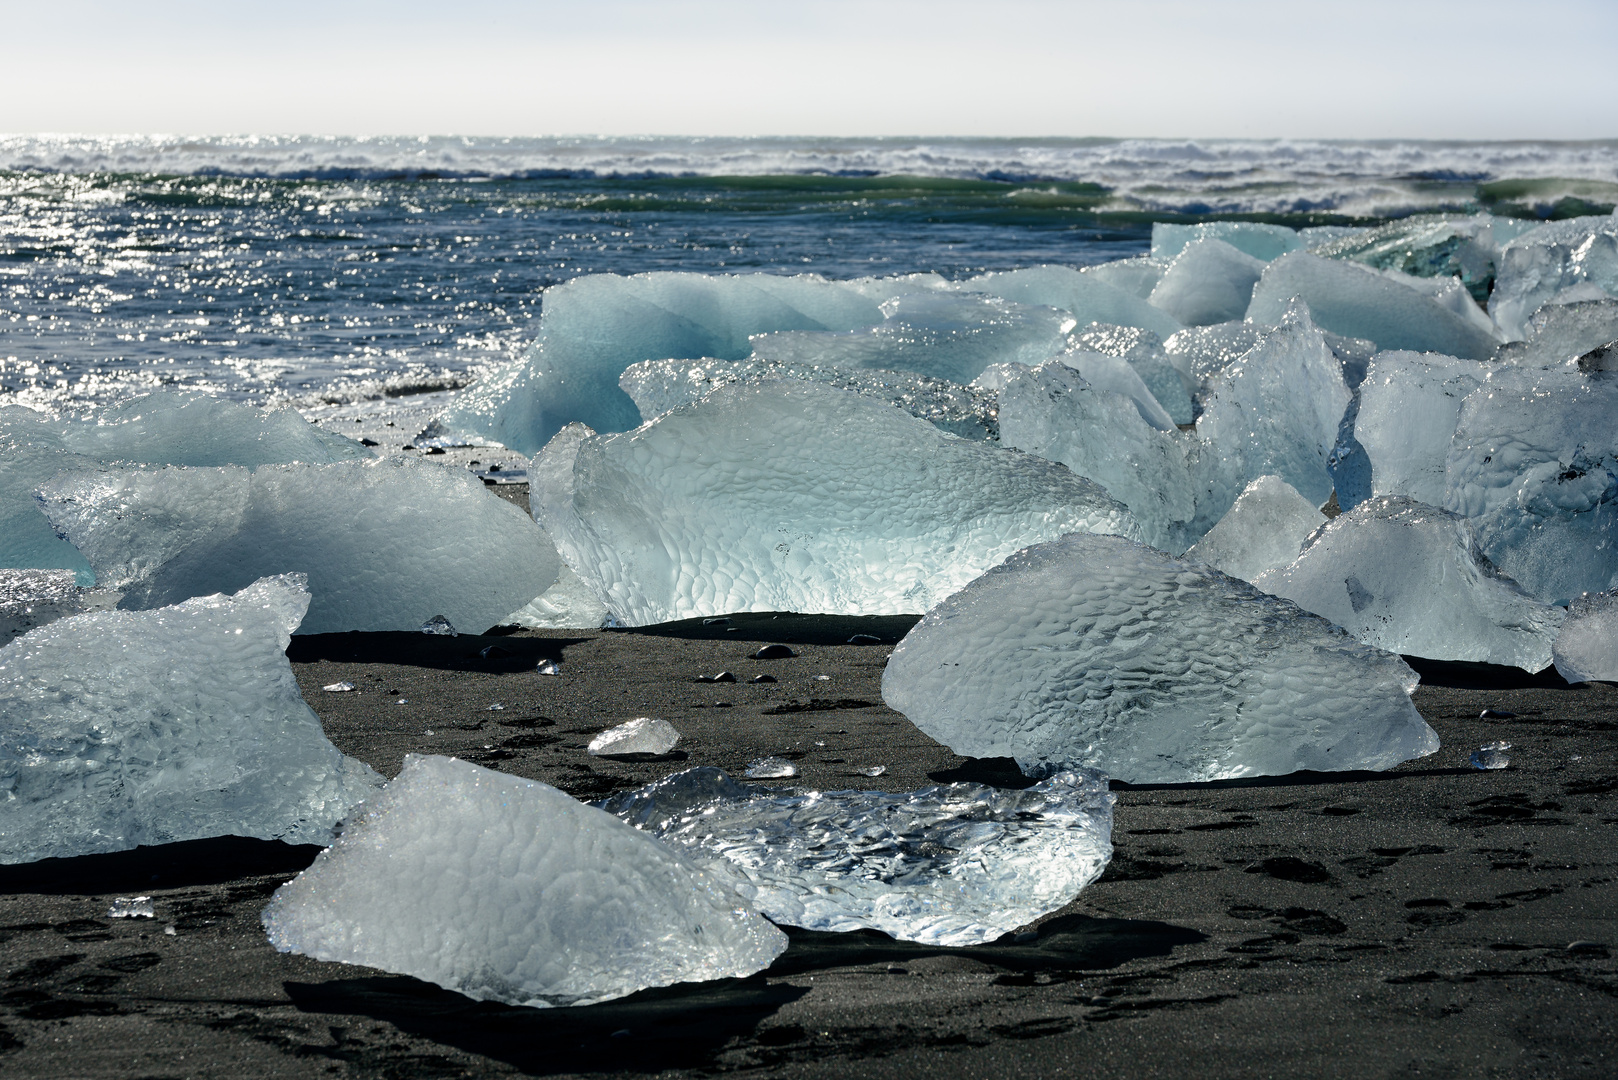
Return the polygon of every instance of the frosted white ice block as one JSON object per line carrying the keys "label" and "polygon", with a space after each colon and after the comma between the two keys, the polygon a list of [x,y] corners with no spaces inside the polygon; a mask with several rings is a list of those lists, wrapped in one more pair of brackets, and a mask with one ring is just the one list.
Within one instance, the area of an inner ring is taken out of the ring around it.
{"label": "frosted white ice block", "polygon": [[300,575],[261,579],[232,596],[211,595],[150,612],[103,611],[67,617],[24,635],[0,650],[0,788],[6,799],[0,818],[0,862],[15,863],[226,835],[322,844],[330,840],[333,825],[382,782],[369,767],[338,752],[300,694],[284,651],[310,600]]}
{"label": "frosted white ice block", "polygon": [[603,807],[734,884],[738,892],[772,921],[823,931],[875,928],[902,940],[953,946],[986,943],[1065,905],[1101,874],[1111,856],[1112,797],[1105,776],[1083,769],[1059,773],[1023,791],[969,783],[941,785],[904,793],[861,791],[802,792],[738,784],[717,768],[696,768],[606,800]]}
{"label": "frosted white ice block", "polygon": [[1441,660],[1485,662],[1537,672],[1550,664],[1552,644],[1565,615],[1562,609],[1537,602],[1480,555],[1470,522],[1437,508],[1400,497],[1372,498],[1329,522],[1290,564],[1254,578],[1257,588],[1288,599],[1348,630],[1361,641],[1397,653]]}
{"label": "frosted white ice block", "polygon": [[450,758],[407,755],[401,774],[362,806],[334,845],[274,894],[262,917],[270,942],[279,950],[411,975],[477,999],[540,1007],[583,1005],[617,998],[648,987],[750,975],[768,966],[787,946],[785,935],[748,909],[732,890],[668,848],[615,818],[540,782],[521,779]]}
{"label": "frosted white ice block", "polygon": [[1020,547],[1072,531],[1138,532],[1130,511],[1094,484],[1050,461],[947,435],[929,423],[856,394],[799,382],[722,386],[700,402],[673,410],[632,432],[600,436],[576,426],[561,433],[530,467],[531,504],[568,563],[599,595],[621,624],[638,625],[747,610],[874,614],[922,611]]}
{"label": "frosted white ice block", "polygon": [[1025,771],[1036,773],[1074,762],[1132,783],[1174,783],[1311,770],[1384,769],[1438,749],[1438,738],[1409,701],[1418,677],[1396,656],[1362,644],[1325,620],[1212,569],[1118,537],[1075,535],[1020,551],[929,612],[894,650],[883,677],[883,699],[928,734],[964,756],[1015,758]]}

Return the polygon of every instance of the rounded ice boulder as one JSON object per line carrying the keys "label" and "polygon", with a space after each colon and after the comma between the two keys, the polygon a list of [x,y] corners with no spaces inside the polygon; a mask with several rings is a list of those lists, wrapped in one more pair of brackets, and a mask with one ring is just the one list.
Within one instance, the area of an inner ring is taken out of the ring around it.
{"label": "rounded ice boulder", "polygon": [[554,788],[446,757],[407,755],[400,774],[347,824],[337,842],[273,896],[261,918],[271,942],[278,950],[408,974],[477,999],[540,1007],[583,1005],[617,998],[648,987],[749,975],[767,967],[787,946],[785,935],[745,906],[727,883],[713,879],[682,856],[603,811],[579,802]]}
{"label": "rounded ice boulder", "polygon": [[1438,749],[1438,738],[1410,702],[1418,677],[1398,656],[1361,644],[1330,623],[1223,573],[1119,537],[1075,534],[1020,551],[929,612],[894,650],[883,677],[883,699],[925,732],[964,756],[1012,756],[1027,773],[1045,773],[1065,764],[1084,764],[1131,783],[1191,782],[1308,770],[1384,769]]}

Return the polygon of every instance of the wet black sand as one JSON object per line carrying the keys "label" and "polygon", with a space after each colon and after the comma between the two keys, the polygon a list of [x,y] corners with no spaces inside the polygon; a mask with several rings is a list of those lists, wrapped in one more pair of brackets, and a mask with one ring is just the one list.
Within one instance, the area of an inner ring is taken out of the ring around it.
{"label": "wet black sand", "polygon": [[[1613,1076],[1618,1063],[1618,687],[1574,686],[1463,665],[1427,665],[1416,702],[1445,742],[1438,754],[1385,774],[1314,774],[1197,786],[1118,787],[1115,858],[1105,877],[1025,940],[957,950],[901,944],[880,935],[791,932],[792,948],[767,972],[746,980],[669,988],[590,1008],[544,1011],[476,1003],[409,978],[274,953],[257,919],[268,895],[317,850],[231,838],[0,869],[0,1075],[55,1077],[418,1077],[739,1072],[789,1076]],[[961,760],[880,704],[884,657],[912,620],[743,616],[726,625],[436,638],[406,633],[296,638],[290,653],[301,685],[336,745],[391,776],[407,752],[452,754],[595,798],[698,763],[732,770],[769,753],[794,759],[807,786],[906,789],[954,779],[1020,783],[1010,763]],[[686,736],[668,759],[593,760],[583,748],[595,731],[638,715],[664,716]],[[1467,767],[1469,750],[1502,738],[1514,744],[1511,769],[1487,774]],[[156,919],[105,919],[112,898],[151,894]],[[790,643],[798,657],[767,662],[745,658],[760,642]],[[533,673],[540,657],[561,659],[559,678]],[[346,678],[361,691],[330,695],[319,688]],[[696,683],[728,669],[739,683]],[[871,764],[888,767],[879,780],[857,775]],[[1479,720],[1485,707],[1517,716]]]}

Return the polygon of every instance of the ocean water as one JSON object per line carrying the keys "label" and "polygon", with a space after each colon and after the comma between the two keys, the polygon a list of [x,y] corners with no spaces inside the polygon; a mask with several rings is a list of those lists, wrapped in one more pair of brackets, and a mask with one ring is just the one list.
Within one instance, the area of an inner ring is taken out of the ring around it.
{"label": "ocean water", "polygon": [[462,386],[518,354],[532,335],[544,287],[584,273],[660,271],[815,273],[835,278],[931,271],[954,277],[1045,262],[1082,266],[1145,252],[1153,220],[1255,219],[1295,225],[1372,223],[1423,211],[1482,211],[1541,218],[1610,210],[1618,198],[1618,143],[1491,143],[1136,140],[536,139],[273,137],[209,138],[0,135],[0,403],[82,413],[152,385],[196,386],[244,400],[290,402],[308,411],[362,405],[383,411]]}

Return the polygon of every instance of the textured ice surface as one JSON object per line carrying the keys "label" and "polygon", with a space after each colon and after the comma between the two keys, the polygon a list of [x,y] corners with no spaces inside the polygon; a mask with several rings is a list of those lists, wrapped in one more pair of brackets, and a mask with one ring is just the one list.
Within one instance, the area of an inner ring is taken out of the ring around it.
{"label": "textured ice surface", "polygon": [[1379,227],[1362,230],[1309,246],[1312,253],[1323,257],[1343,259],[1419,277],[1438,278],[1458,277],[1476,302],[1486,302],[1493,283],[1498,246],[1495,236],[1495,219],[1485,214],[1466,216],[1422,215],[1395,221]]}
{"label": "textured ice surface", "polygon": [[193,595],[238,589],[260,576],[285,572],[307,573],[314,598],[301,633],[364,630],[416,630],[425,613],[443,613],[453,624],[481,631],[554,583],[560,563],[548,538],[513,505],[486,492],[482,484],[464,472],[410,459],[393,458],[322,465],[264,465],[251,472],[237,467],[128,469],[72,474],[43,486],[44,507],[52,522],[89,558],[103,584],[124,590],[123,609],[159,607]]}
{"label": "textured ice surface", "polygon": [[650,359],[710,357],[740,361],[752,352],[751,335],[787,330],[846,331],[882,323],[881,295],[874,299],[854,284],[829,282],[816,276],[729,275],[659,272],[625,277],[607,274],[582,276],[546,290],[537,338],[524,358],[460,393],[440,421],[446,429],[477,434],[525,454],[534,454],[567,423],[577,421],[603,431],[627,430],[642,421],[632,401],[618,386],[619,375],[631,364]]}
{"label": "textured ice surface", "polygon": [[66,569],[74,571],[79,586],[94,585],[95,577],[88,561],[68,542],[58,537],[35,503],[33,491],[63,471],[94,466],[97,460],[71,452],[65,447],[58,427],[40,414],[20,406],[0,406],[0,567],[19,569]]}
{"label": "textured ice surface", "polygon": [[84,597],[91,591],[77,585],[77,573],[68,569],[40,570],[0,569],[0,646],[30,630],[66,616],[82,612],[85,607]]}
{"label": "textured ice surface", "polygon": [[1326,621],[1210,568],[1117,537],[1074,535],[1019,552],[928,613],[894,650],[883,677],[883,698],[928,734],[961,754],[978,757],[1011,756],[1028,772],[1060,763],[1081,763],[1131,783],[1180,782],[1314,770],[1383,769],[1438,749],[1438,739],[1409,701],[1418,678],[1397,656],[1363,645]]}
{"label": "textured ice surface", "polygon": [[659,718],[640,717],[601,732],[588,743],[587,751],[591,756],[633,754],[647,754],[660,755],[668,753],[681,739],[680,733],[668,722]]}
{"label": "textured ice surface", "polygon": [[1539,599],[1550,603],[1618,586],[1618,379],[1606,374],[1588,375],[1570,368],[1547,370],[1504,366],[1489,373],[1483,385],[1464,400],[1447,459],[1444,508],[1474,519],[1482,551],[1495,565]]}
{"label": "textured ice surface", "polygon": [[1244,322],[1228,322],[1204,327],[1187,328],[1174,334],[1164,342],[1164,349],[1171,362],[1191,379],[1194,386],[1200,387],[1205,381],[1223,371],[1259,343],[1266,331],[1266,327]]}
{"label": "textured ice surface", "polygon": [[1377,495],[1400,495],[1433,505],[1443,504],[1447,457],[1464,398],[1481,385],[1489,369],[1479,362],[1432,353],[1393,351],[1376,356],[1359,388],[1360,404],[1353,431],[1371,463],[1373,492]]}
{"label": "textured ice surface", "polygon": [[1567,303],[1547,303],[1527,320],[1525,340],[1502,345],[1495,356],[1498,361],[1545,367],[1560,365],[1589,351],[1618,339],[1618,300],[1601,299]]}
{"label": "textured ice surface", "polygon": [[1038,363],[1064,348],[1066,336],[1077,324],[1073,315],[1053,307],[1013,302],[1004,298],[960,291],[930,288],[904,292],[881,303],[883,320],[873,327],[846,332],[793,330],[754,336],[752,357],[804,368],[816,365],[905,372],[961,384],[970,382],[990,364],[1005,362]]}
{"label": "textured ice surface", "polygon": [[1324,514],[1278,476],[1263,476],[1252,482],[1213,528],[1185,553],[1186,558],[1200,560],[1227,574],[1250,582],[1266,570],[1285,566],[1296,558],[1309,535],[1328,520]]}
{"label": "textured ice surface", "polygon": [[1169,265],[1145,256],[1133,258],[1122,259],[1083,268],[1081,273],[1142,299],[1148,298]]}
{"label": "textured ice surface", "polygon": [[408,755],[400,774],[344,827],[341,837],[306,870],[277,891],[262,916],[270,941],[278,950],[409,974],[477,999],[533,1006],[583,1005],[616,998],[647,987],[749,975],[766,967],[786,948],[786,936],[742,905],[726,883],[712,878],[677,853],[607,814],[548,786],[449,758]]}
{"label": "textured ice surface", "polygon": [[0,862],[16,863],[227,834],[314,844],[329,841],[333,824],[381,782],[368,766],[342,755],[325,737],[318,719],[302,699],[284,651],[310,600],[301,578],[290,575],[258,581],[233,596],[204,596],[158,611],[139,613],[108,611],[72,616],[31,632],[0,649],[0,787],[7,797],[0,823]]}
{"label": "textured ice surface", "polygon": [[1059,773],[1026,790],[1003,790],[970,782],[942,785],[905,793],[843,791],[803,793],[741,785],[717,768],[696,768],[609,799],[601,806],[719,875],[731,878],[750,903],[773,921],[823,931],[875,928],[900,939],[953,947],[988,942],[1065,905],[1102,872],[1111,855],[1112,797],[1105,777],[1086,769]]}
{"label": "textured ice surface", "polygon": [[1327,467],[1351,394],[1344,381],[1340,363],[1301,305],[1286,311],[1277,328],[1266,333],[1254,347],[1207,382],[1196,433],[1203,447],[1197,532],[1205,531],[1222,516],[1248,484],[1263,475],[1278,475],[1317,507],[1325,504],[1333,492],[1333,479]]}
{"label": "textured ice surface", "polygon": [[999,392],[1002,444],[1064,464],[1076,474],[1094,480],[1135,514],[1142,540],[1170,551],[1182,551],[1192,538],[1188,532],[1196,510],[1196,486],[1185,457],[1194,440],[1170,428],[1167,432],[1146,422],[1135,400],[1086,379],[1086,358],[1081,354],[1033,368],[1006,369]]}
{"label": "textured ice surface", "polygon": [[1209,237],[1192,242],[1177,255],[1150,295],[1150,303],[1166,311],[1185,326],[1201,326],[1243,319],[1248,308],[1254,288],[1263,273],[1265,264],[1219,239]]}
{"label": "textured ice surface", "polygon": [[570,566],[595,589],[621,624],[636,625],[745,611],[794,611],[874,615],[923,611],[1019,547],[1073,531],[1137,532],[1133,516],[1096,485],[1047,460],[949,436],[924,421],[855,394],[802,383],[721,386],[700,402],[671,411],[633,432],[598,436],[579,426],[562,432],[531,466],[531,504]]}
{"label": "textured ice surface", "polygon": [[1180,324],[1169,315],[1133,293],[1108,283],[1099,277],[1066,267],[1045,265],[1012,271],[985,274],[963,283],[962,289],[984,292],[1024,304],[1049,306],[1069,312],[1079,328],[1094,322],[1148,329],[1163,339],[1180,329]]}
{"label": "textured ice surface", "polygon": [[1567,619],[1554,643],[1553,658],[1557,672],[1570,683],[1594,681],[1618,681],[1618,593],[1607,592],[1574,598],[1569,608]]}
{"label": "textured ice surface", "polygon": [[1527,337],[1530,316],[1552,300],[1597,300],[1618,294],[1618,214],[1545,223],[1513,239],[1501,249],[1494,290],[1489,301],[1489,312],[1509,341]]}
{"label": "textured ice surface", "polygon": [[1192,225],[1182,225],[1154,222],[1152,227],[1151,258],[1164,261],[1172,260],[1188,246],[1200,240],[1217,239],[1256,259],[1267,262],[1300,247],[1302,242],[1298,234],[1289,227],[1249,222],[1209,222]]}
{"label": "textured ice surface", "polygon": [[[1439,295],[1422,287],[1422,279],[1381,272],[1363,265],[1296,252],[1271,262],[1254,290],[1246,318],[1261,324],[1277,324],[1293,298],[1301,298],[1308,306],[1315,324],[1340,335],[1369,339],[1382,348],[1437,352],[1474,359],[1487,359],[1499,342],[1480,325],[1481,311],[1474,318],[1456,312]],[[1464,296],[1464,290],[1456,283],[1453,290]]]}
{"label": "textured ice surface", "polygon": [[1176,424],[1190,424],[1194,418],[1190,390],[1195,384],[1179,370],[1163,348],[1161,338],[1151,330],[1092,322],[1073,335],[1073,349],[1094,352],[1126,359],[1156,400]]}
{"label": "textured ice surface", "polygon": [[1258,575],[1253,584],[1266,592],[1285,597],[1339,625],[1364,642],[1393,652],[1432,659],[1483,662],[1538,671],[1550,665],[1552,644],[1565,612],[1534,600],[1481,557],[1469,521],[1434,507],[1397,496],[1372,499],[1325,524],[1290,565]]}
{"label": "textured ice surface", "polygon": [[525,626],[530,628],[595,629],[608,624],[610,612],[591,587],[565,564],[560,567],[556,583],[539,596],[500,620],[500,624]]}
{"label": "textured ice surface", "polygon": [[[618,381],[645,418],[653,418],[677,406],[701,399],[715,388],[724,384],[787,380],[808,381],[858,393],[909,412],[963,438],[990,439],[998,438],[995,395],[981,386],[966,386],[929,376],[891,370],[864,370],[810,363],[792,363],[754,358],[733,362],[705,358],[696,360],[662,360],[641,362],[626,369]],[[1041,360],[1051,354],[1042,350]]]}

